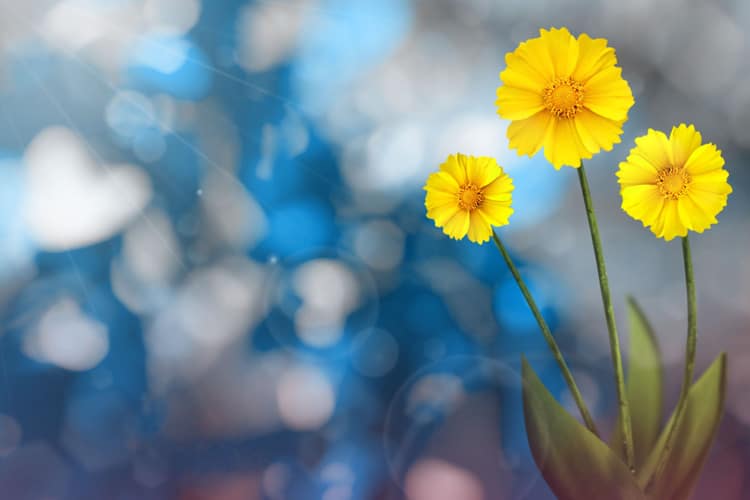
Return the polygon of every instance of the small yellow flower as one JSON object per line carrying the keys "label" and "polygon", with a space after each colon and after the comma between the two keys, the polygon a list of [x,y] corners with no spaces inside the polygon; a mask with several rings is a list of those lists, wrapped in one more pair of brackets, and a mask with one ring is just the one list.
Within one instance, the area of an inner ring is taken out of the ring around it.
{"label": "small yellow flower", "polygon": [[717,222],[716,216],[725,206],[732,189],[727,181],[728,173],[723,167],[724,161],[719,150],[711,143],[701,145],[701,134],[691,125],[682,124],[672,128],[669,138],[663,132],[649,129],[647,135],[635,139],[636,147],[632,149],[627,159],[619,165],[618,175],[623,200],[622,207],[627,214],[643,223],[644,227],[650,227],[655,235],[668,241],[677,236],[687,236],[688,229],[700,233]]}
{"label": "small yellow flower", "polygon": [[546,159],[558,170],[564,165],[579,167],[582,159],[588,159],[602,150],[610,151],[615,143],[619,143],[623,125],[634,102],[629,85],[621,76],[614,49],[607,46],[607,39],[593,39],[584,33],[575,39],[566,28],[539,31],[541,36],[521,43],[515,51],[506,55],[507,68],[499,75],[503,83],[497,90],[496,103],[500,117],[513,121],[507,131],[510,147],[522,155],[534,156],[543,146]]}
{"label": "small yellow flower", "polygon": [[492,226],[506,225],[513,211],[511,207],[513,186],[512,180],[497,163],[495,159],[487,157],[476,157],[457,154],[450,156],[440,167],[439,171],[430,175],[424,187],[426,194],[425,203],[428,218],[434,220],[436,227],[442,227],[445,234],[454,239],[461,239],[468,234],[469,240],[481,244],[489,240],[492,234]]}

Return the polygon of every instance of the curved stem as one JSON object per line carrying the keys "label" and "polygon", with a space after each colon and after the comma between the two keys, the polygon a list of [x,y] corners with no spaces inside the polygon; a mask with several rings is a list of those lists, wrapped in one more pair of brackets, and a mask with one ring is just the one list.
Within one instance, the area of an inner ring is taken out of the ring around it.
{"label": "curved stem", "polygon": [[679,426],[687,403],[687,398],[693,378],[697,343],[697,310],[695,284],[689,239],[687,235],[682,238],[682,250],[683,254],[688,314],[688,324],[686,348],[686,359],[682,385],[674,419],[668,431],[665,443],[653,474],[648,483],[649,487],[656,478],[660,476],[667,464],[673,445],[674,437]]}
{"label": "curved stem", "polygon": [[497,234],[493,230],[493,239],[497,247],[505,261],[535,318],[550,349],[560,369],[587,428],[598,437],[599,433],[591,415],[576,384],[573,376],[548,326],[514,263]]}
{"label": "curved stem", "polygon": [[635,467],[632,429],[629,405],[625,388],[624,376],[620,346],[614,315],[614,311],[611,299],[607,275],[600,237],[592,199],[583,163],[577,170],[585,206],[596,261],[601,293],[609,337],[611,355],[614,369],[619,411],[619,419],[623,441],[623,449],[627,464],[633,472]]}

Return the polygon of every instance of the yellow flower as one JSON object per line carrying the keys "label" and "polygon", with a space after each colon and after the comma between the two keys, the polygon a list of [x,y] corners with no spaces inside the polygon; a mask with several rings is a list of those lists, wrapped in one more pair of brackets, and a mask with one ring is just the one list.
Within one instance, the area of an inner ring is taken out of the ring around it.
{"label": "yellow flower", "polygon": [[584,33],[575,39],[566,28],[540,30],[540,37],[521,43],[515,51],[506,55],[507,68],[499,75],[503,83],[497,90],[496,103],[500,117],[513,121],[507,131],[510,147],[522,155],[534,156],[543,146],[546,159],[557,169],[564,165],[579,167],[582,159],[588,159],[603,149],[609,152],[615,143],[619,143],[623,125],[634,102],[629,85],[621,76],[614,49],[607,46],[607,39],[593,39]]}
{"label": "yellow flower", "polygon": [[450,156],[440,167],[439,171],[430,175],[424,187],[426,194],[425,203],[428,218],[434,220],[436,227],[442,227],[445,234],[454,239],[461,239],[468,234],[469,240],[481,244],[489,240],[492,234],[492,226],[506,225],[513,211],[511,207],[513,186],[512,180],[497,163],[495,159],[487,157],[476,157],[457,154]]}
{"label": "yellow flower", "polygon": [[650,227],[655,235],[668,241],[677,236],[686,236],[688,229],[700,233],[717,222],[716,215],[723,209],[732,190],[727,181],[728,173],[723,167],[724,161],[719,150],[711,143],[701,145],[701,134],[691,125],[682,124],[672,128],[669,138],[662,132],[649,129],[647,135],[635,139],[636,147],[632,149],[627,159],[619,165],[618,175],[623,200],[622,207],[627,214],[643,223],[644,227]]}

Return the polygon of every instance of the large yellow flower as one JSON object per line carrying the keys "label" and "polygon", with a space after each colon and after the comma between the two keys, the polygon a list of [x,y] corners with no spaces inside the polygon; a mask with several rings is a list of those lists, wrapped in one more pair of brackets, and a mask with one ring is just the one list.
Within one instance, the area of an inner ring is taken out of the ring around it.
{"label": "large yellow flower", "polygon": [[647,135],[635,139],[636,147],[632,149],[627,159],[620,164],[617,174],[621,186],[622,206],[626,213],[643,223],[644,227],[650,227],[655,235],[668,241],[677,236],[686,236],[688,229],[700,233],[717,222],[716,215],[723,209],[732,190],[727,181],[728,173],[723,167],[724,163],[721,153],[714,144],[702,144],[701,134],[691,125],[682,124],[672,128],[669,138],[662,132],[649,129]]}
{"label": "large yellow flower", "polygon": [[584,33],[575,39],[566,28],[539,31],[541,36],[521,43],[515,51],[506,55],[507,68],[499,75],[503,83],[498,89],[496,103],[500,117],[513,121],[507,131],[510,147],[517,150],[518,154],[532,156],[543,147],[546,159],[557,169],[564,165],[579,167],[582,159],[588,159],[603,149],[609,152],[615,143],[619,143],[623,125],[634,102],[629,85],[621,76],[614,49],[607,46],[607,39],[593,39]]}
{"label": "large yellow flower", "polygon": [[461,239],[468,234],[469,240],[481,244],[489,240],[492,234],[492,226],[506,225],[513,211],[511,207],[513,186],[512,180],[497,163],[495,159],[487,157],[476,157],[457,154],[450,156],[440,167],[439,171],[430,175],[424,187],[426,194],[425,203],[428,218],[432,219],[437,227],[442,227],[445,234],[454,239]]}

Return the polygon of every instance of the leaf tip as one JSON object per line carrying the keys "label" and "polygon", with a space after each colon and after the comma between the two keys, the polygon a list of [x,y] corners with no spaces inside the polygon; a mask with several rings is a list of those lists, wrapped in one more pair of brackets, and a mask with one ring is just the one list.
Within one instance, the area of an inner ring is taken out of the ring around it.
{"label": "leaf tip", "polygon": [[722,405],[726,397],[727,372],[728,360],[728,356],[726,352],[721,352],[719,356],[719,362],[720,366],[719,368],[721,373],[719,382],[720,386],[722,402]]}
{"label": "leaf tip", "polygon": [[721,352],[719,356],[720,362],[722,366],[722,368],[725,368],[728,359],[727,354],[726,352]]}
{"label": "leaf tip", "polygon": [[521,355],[522,370],[526,370],[530,368],[530,366],[528,360],[524,354]]}

